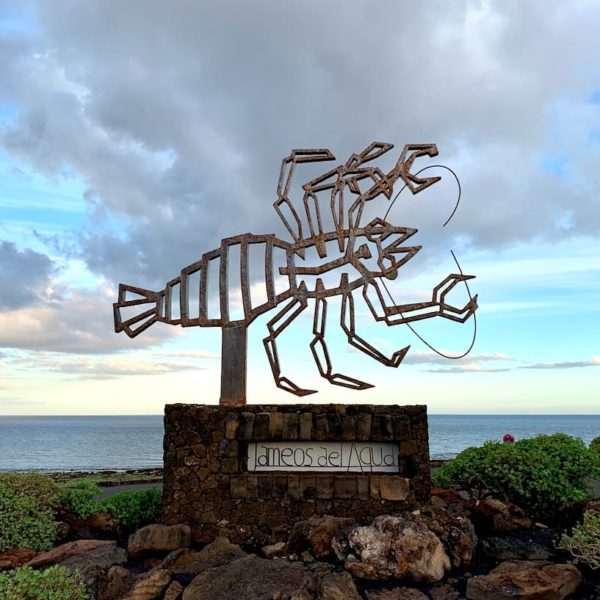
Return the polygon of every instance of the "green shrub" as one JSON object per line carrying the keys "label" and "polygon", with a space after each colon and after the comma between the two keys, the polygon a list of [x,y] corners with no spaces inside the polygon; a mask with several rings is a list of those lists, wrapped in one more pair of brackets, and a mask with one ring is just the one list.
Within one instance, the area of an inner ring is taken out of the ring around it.
{"label": "green shrub", "polygon": [[491,492],[496,497],[516,504],[538,517],[547,516],[563,502],[588,498],[587,484],[590,478],[600,476],[600,456],[588,449],[581,440],[560,433],[552,435],[541,435],[509,444],[498,442],[486,442],[482,447],[470,448],[460,453],[455,459],[444,464],[434,473],[433,478],[437,485],[448,487],[472,488],[475,482]]}
{"label": "green shrub", "polygon": [[567,535],[563,535],[559,543],[559,547],[568,550],[573,556],[575,562],[587,565],[593,569],[600,569],[600,513],[585,512],[584,514],[583,523],[574,528],[571,536]]}
{"label": "green shrub", "polygon": [[96,498],[100,493],[100,489],[95,483],[85,480],[76,480],[65,484],[61,485],[61,499],[60,501],[61,507],[84,519],[100,509]]}
{"label": "green shrub", "polygon": [[600,436],[592,440],[590,444],[590,450],[591,450],[600,456]]}
{"label": "green shrub", "polygon": [[99,503],[100,509],[108,512],[125,526],[131,529],[136,529],[150,523],[155,523],[160,520],[162,504],[162,490],[156,487],[153,487],[145,490],[124,492],[109,497]]}
{"label": "green shrub", "polygon": [[47,476],[35,473],[0,473],[0,551],[18,547],[27,547],[37,550],[46,550],[52,547],[57,531],[57,523],[55,519],[55,513],[60,497],[60,488]]}
{"label": "green shrub", "polygon": [[28,567],[22,567],[12,571],[0,572],[0,598],[7,600],[86,600],[87,594],[82,577],[78,574],[69,572],[64,566],[53,566],[43,571],[38,571]]}

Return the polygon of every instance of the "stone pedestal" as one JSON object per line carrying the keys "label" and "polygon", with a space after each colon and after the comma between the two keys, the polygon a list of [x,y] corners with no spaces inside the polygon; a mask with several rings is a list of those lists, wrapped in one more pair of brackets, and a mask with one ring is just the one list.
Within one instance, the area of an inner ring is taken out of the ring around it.
{"label": "stone pedestal", "polygon": [[[431,493],[426,406],[366,405],[249,405],[239,407],[176,404],[165,407],[164,470],[164,522],[168,524],[185,523],[191,526],[194,540],[210,542],[218,535],[226,535],[235,543],[251,540],[276,541],[278,534],[298,520],[315,515],[333,515],[367,521],[380,514],[415,508],[428,501]],[[397,444],[400,452],[397,473],[380,472],[250,471],[247,464],[248,445],[256,442],[299,441],[311,442],[381,442]]]}

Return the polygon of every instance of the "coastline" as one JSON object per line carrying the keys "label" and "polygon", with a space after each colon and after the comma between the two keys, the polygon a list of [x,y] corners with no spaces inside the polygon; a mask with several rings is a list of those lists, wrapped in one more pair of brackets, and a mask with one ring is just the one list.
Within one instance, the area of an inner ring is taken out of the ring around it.
{"label": "coastline", "polygon": [[[128,491],[132,489],[142,489],[155,485],[162,486],[163,468],[151,467],[153,468],[125,469],[113,469],[82,471],[36,471],[47,475],[59,483],[80,479],[91,479],[101,488],[120,488],[112,493],[119,491]],[[590,488],[595,498],[600,498],[600,480],[590,482]],[[438,468],[444,463],[452,459],[432,459],[430,463],[432,471]]]}

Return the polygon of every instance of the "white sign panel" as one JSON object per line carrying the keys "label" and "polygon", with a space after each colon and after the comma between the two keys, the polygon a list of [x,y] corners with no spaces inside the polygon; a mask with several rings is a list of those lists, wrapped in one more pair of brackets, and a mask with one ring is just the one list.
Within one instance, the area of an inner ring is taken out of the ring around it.
{"label": "white sign panel", "polygon": [[250,443],[248,447],[248,471],[308,471],[331,472],[399,472],[399,449],[397,444],[370,442],[323,442],[302,441],[298,442],[262,442]]}

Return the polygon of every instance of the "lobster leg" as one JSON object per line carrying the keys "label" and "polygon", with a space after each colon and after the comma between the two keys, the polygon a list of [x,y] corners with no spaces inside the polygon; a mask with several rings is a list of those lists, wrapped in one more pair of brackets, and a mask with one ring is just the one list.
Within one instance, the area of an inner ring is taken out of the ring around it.
{"label": "lobster leg", "polygon": [[314,393],[318,390],[303,389],[288,378],[281,375],[281,370],[276,343],[276,339],[289,324],[302,312],[307,308],[307,301],[305,297],[301,296],[292,300],[268,322],[267,327],[270,334],[263,341],[276,385],[282,389],[298,396],[304,396]]}
{"label": "lobster leg", "polygon": [[410,347],[410,345],[403,348],[395,352],[389,358],[384,354],[357,334],[355,328],[354,301],[351,290],[346,286],[342,294],[341,322],[341,326],[347,336],[349,344],[385,365],[391,367],[398,367],[404,358]]}
{"label": "lobster leg", "polygon": [[[325,335],[327,314],[327,301],[323,298],[317,298],[315,306],[313,329],[314,337],[310,345],[313,356],[321,376],[326,379],[332,384],[356,390],[370,389],[373,385],[351,377],[338,373],[332,373],[332,366],[325,339]],[[321,280],[317,280],[317,288],[322,285]]]}

